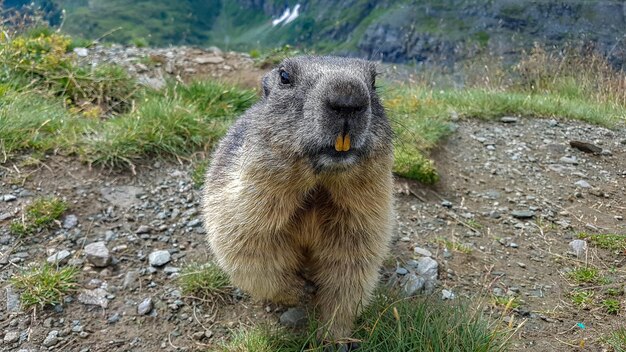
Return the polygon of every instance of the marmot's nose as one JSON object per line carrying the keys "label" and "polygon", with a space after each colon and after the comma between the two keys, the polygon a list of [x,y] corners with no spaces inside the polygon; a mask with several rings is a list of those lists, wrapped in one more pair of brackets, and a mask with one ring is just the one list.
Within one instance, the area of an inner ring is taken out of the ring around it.
{"label": "marmot's nose", "polygon": [[366,102],[364,102],[362,98],[358,96],[350,95],[338,94],[336,93],[327,99],[327,106],[333,111],[339,114],[346,115],[350,115],[364,111],[367,107]]}
{"label": "marmot's nose", "polygon": [[328,109],[339,115],[355,116],[360,113],[365,111],[368,107],[369,103],[369,95],[364,86],[355,80],[338,80],[336,81],[331,81],[329,89],[327,91],[325,102]]}

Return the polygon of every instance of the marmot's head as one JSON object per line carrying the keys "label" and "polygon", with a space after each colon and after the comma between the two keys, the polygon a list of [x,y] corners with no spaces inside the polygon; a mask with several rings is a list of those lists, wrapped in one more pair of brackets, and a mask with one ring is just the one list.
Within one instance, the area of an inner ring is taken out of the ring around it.
{"label": "marmot's head", "polygon": [[343,170],[357,164],[359,160],[377,150],[392,151],[390,127],[375,88],[376,65],[372,62],[356,59],[332,57],[296,57],[285,60],[263,77],[263,98],[260,104],[265,111],[263,125],[271,127],[265,129],[268,142],[274,147],[308,158],[317,171]]}

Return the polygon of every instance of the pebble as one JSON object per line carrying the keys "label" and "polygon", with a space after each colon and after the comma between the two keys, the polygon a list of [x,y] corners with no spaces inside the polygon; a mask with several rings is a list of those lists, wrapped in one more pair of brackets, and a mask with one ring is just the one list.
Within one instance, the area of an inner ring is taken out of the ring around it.
{"label": "pebble", "polygon": [[529,219],[534,217],[535,215],[535,213],[531,211],[525,210],[513,210],[511,214],[514,218],[521,219]]}
{"label": "pebble", "polygon": [[120,314],[118,313],[114,313],[114,314],[110,316],[107,320],[107,323],[110,324],[114,324],[118,322],[121,318]]}
{"label": "pebble", "polygon": [[561,157],[558,161],[564,164],[568,164],[577,165],[578,163],[577,158],[574,156],[570,156],[572,157]]}
{"label": "pebble", "polygon": [[145,299],[138,305],[137,309],[137,313],[140,315],[145,315],[149,314],[152,310],[153,308],[153,304],[152,299],[153,298],[149,297]]}
{"label": "pebble", "polygon": [[52,255],[47,258],[47,262],[51,264],[59,264],[59,265],[63,264],[67,261],[71,254],[70,251],[66,250],[62,250]]}
{"label": "pebble", "polygon": [[78,222],[78,220],[77,216],[73,214],[69,214],[64,218],[63,223],[62,225],[64,229],[71,229],[77,226]]}
{"label": "pebble", "polygon": [[20,298],[18,294],[16,293],[11,285],[9,285],[5,287],[6,301],[7,312],[12,313],[16,313],[20,311]]}
{"label": "pebble", "polygon": [[4,336],[3,341],[8,344],[17,342],[19,339],[20,334],[16,331],[8,331]]}
{"label": "pebble", "polygon": [[169,252],[166,250],[160,250],[150,253],[149,258],[149,264],[154,267],[158,267],[162,266],[166,264],[171,261],[171,256]]}
{"label": "pebble", "polygon": [[123,289],[127,290],[131,290],[137,288],[139,285],[138,279],[139,277],[139,272],[134,270],[133,270],[126,272],[122,286]]}
{"label": "pebble", "polygon": [[193,61],[198,64],[202,65],[207,64],[218,64],[224,62],[224,59],[220,56],[198,56],[200,57],[196,57]]}
{"label": "pebble", "polygon": [[4,202],[11,202],[16,200],[17,198],[17,197],[11,194],[5,194],[7,195],[3,195],[2,198]]}
{"label": "pebble", "polygon": [[142,225],[134,232],[137,234],[146,234],[151,232],[152,231],[150,227],[146,225]]}
{"label": "pebble", "polygon": [[307,313],[305,309],[301,307],[294,307],[289,309],[280,315],[280,323],[284,326],[294,328],[303,326],[307,323],[308,319]]}
{"label": "pebble", "polygon": [[59,340],[58,338],[59,334],[59,330],[51,330],[48,334],[44,340],[42,345],[45,347],[49,347],[53,346],[57,344]]}
{"label": "pebble", "polygon": [[517,117],[509,116],[505,116],[500,119],[501,122],[506,123],[514,123],[518,122],[518,118]]}
{"label": "pebble", "polygon": [[85,246],[84,250],[87,260],[92,264],[97,267],[104,267],[108,266],[111,262],[112,258],[107,247],[106,246],[105,242],[94,242]]}
{"label": "pebble", "polygon": [[446,208],[452,208],[453,204],[449,201],[445,200],[441,202],[441,205]]}
{"label": "pebble", "polygon": [[89,55],[89,51],[87,48],[81,47],[77,47],[73,49],[73,51],[77,56],[82,57],[86,57]]}
{"label": "pebble", "polygon": [[407,275],[403,285],[403,292],[406,297],[413,296],[423,290],[425,285],[425,279],[416,275],[417,274],[411,274]]}
{"label": "pebble", "polygon": [[428,257],[432,257],[432,253],[426,249],[419,247],[414,247],[414,253],[415,253],[422,256]]}
{"label": "pebble", "polygon": [[84,304],[89,305],[94,305],[99,306],[105,309],[108,307],[108,299],[105,297],[109,294],[107,291],[101,288],[90,290],[83,290],[78,296],[78,301]]}
{"label": "pebble", "polygon": [[456,295],[451,291],[444,289],[442,291],[442,299],[445,300],[451,300],[455,299]]}
{"label": "pebble", "polygon": [[408,270],[402,267],[398,267],[395,272],[396,272],[396,274],[400,275],[404,275],[408,274]]}
{"label": "pebble", "polygon": [[589,188],[593,187],[586,181],[584,180],[580,180],[576,182],[575,181],[575,185],[581,188]]}

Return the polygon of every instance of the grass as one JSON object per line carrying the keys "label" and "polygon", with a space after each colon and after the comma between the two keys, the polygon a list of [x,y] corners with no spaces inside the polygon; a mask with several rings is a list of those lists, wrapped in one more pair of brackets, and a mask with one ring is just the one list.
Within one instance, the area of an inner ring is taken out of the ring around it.
{"label": "grass", "polygon": [[519,298],[518,297],[498,296],[492,296],[492,302],[494,306],[499,307],[503,307],[507,309],[505,310],[518,308],[521,306],[521,302]]}
{"label": "grass", "polygon": [[[479,309],[460,302],[453,304],[432,298],[418,298],[396,299],[391,295],[379,294],[358,320],[354,337],[362,341],[359,351],[387,351],[391,352],[416,351],[505,351],[508,332],[505,328],[491,324],[479,313]],[[236,334],[230,342],[221,351],[280,351],[284,352],[299,351],[324,351],[323,346],[315,344],[315,322],[311,322],[307,332],[301,334],[263,327],[256,327]]]}
{"label": "grass", "polygon": [[616,352],[626,352],[626,328],[620,328],[604,336],[601,340],[603,343],[609,346]]}
{"label": "grass", "polygon": [[586,239],[592,244],[600,248],[615,251],[626,252],[626,235],[614,234],[595,234],[579,233],[578,236],[579,239]]}
{"label": "grass", "polygon": [[205,265],[194,264],[187,267],[182,271],[178,280],[185,295],[201,298],[206,298],[215,296],[224,293],[229,284],[229,277],[219,268],[214,264],[210,263]]}
{"label": "grass", "polygon": [[620,301],[616,299],[610,298],[611,299],[606,299],[601,302],[601,305],[606,313],[609,314],[616,315],[620,312],[621,308],[621,306]]}
{"label": "grass", "polygon": [[60,304],[65,296],[72,292],[76,289],[76,276],[79,271],[76,267],[70,267],[58,268],[49,264],[44,264],[26,270],[13,276],[10,281],[17,289],[22,291],[20,297],[23,306],[27,308],[37,306],[42,307]]}
{"label": "grass", "polygon": [[446,248],[451,251],[454,251],[466,254],[470,254],[472,253],[472,249],[470,246],[460,243],[456,241],[451,241],[444,238],[439,238],[435,241],[440,244]]}
{"label": "grass", "polygon": [[193,183],[196,188],[201,188],[204,183],[205,176],[209,165],[208,161],[204,160],[199,160],[201,161],[197,161],[191,173],[191,178]]}
{"label": "grass", "polygon": [[571,291],[570,296],[573,304],[580,308],[585,308],[589,307],[593,304],[593,300],[594,292],[590,291],[582,290],[576,290],[572,292]]}
{"label": "grass", "polygon": [[60,218],[63,213],[67,210],[67,204],[62,200],[52,197],[40,198],[36,199],[24,209],[23,217],[11,223],[10,229],[12,233],[19,236],[31,235],[51,226],[54,222]]}
{"label": "grass", "polygon": [[568,274],[569,278],[576,282],[578,284],[591,283],[595,283],[599,282],[602,278],[598,269],[591,267],[580,267],[573,270]]}

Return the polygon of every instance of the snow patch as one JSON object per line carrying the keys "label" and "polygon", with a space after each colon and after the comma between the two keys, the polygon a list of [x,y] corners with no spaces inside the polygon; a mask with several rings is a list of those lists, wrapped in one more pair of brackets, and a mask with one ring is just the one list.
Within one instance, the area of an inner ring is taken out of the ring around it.
{"label": "snow patch", "polygon": [[296,4],[293,9],[293,12],[288,6],[279,18],[272,20],[272,26],[276,26],[280,24],[287,24],[293,21],[299,17],[299,10],[301,5],[300,4]]}

